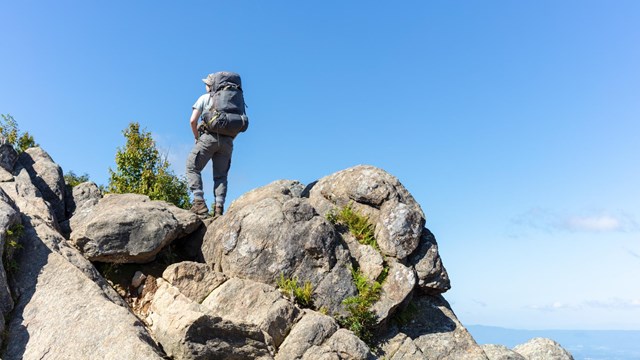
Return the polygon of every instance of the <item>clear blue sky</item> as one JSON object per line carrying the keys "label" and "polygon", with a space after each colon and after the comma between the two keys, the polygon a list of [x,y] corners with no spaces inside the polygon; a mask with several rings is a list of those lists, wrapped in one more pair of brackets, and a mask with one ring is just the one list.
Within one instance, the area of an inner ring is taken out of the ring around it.
{"label": "clear blue sky", "polygon": [[184,173],[185,158],[193,142],[188,120],[193,102],[205,90],[200,78],[219,70],[238,71],[243,77],[251,127],[236,140],[230,179],[229,201],[250,190],[278,179],[296,179],[305,183],[357,164],[374,164],[398,177],[422,205],[454,285],[446,296],[463,323],[534,329],[640,329],[640,1],[410,1],[386,2],[202,1],[180,2],[156,1],[24,1],[0,1],[0,113],[10,113],[65,170],[88,174],[97,183],[106,184],[117,147],[125,144],[121,131],[133,120],[150,130],[179,175]]}

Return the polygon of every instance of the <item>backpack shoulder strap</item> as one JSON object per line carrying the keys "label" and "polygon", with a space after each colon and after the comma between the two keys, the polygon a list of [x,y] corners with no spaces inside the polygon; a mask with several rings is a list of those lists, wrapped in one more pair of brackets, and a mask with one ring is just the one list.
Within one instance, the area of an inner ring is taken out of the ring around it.
{"label": "backpack shoulder strap", "polygon": [[213,112],[211,111],[216,110],[215,107],[215,102],[213,98],[215,93],[215,91],[212,91],[208,94],[210,95],[209,98],[210,105],[208,109],[209,112]]}

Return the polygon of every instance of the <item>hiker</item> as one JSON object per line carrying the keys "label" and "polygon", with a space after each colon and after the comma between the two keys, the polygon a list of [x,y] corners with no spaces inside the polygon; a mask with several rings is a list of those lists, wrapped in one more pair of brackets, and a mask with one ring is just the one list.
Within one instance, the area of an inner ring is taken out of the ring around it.
{"label": "hiker", "polygon": [[[190,120],[191,129],[195,139],[195,144],[187,159],[186,168],[186,174],[189,187],[193,194],[194,199],[191,211],[202,216],[208,215],[209,211],[205,202],[201,174],[202,170],[211,159],[213,163],[214,193],[215,197],[214,217],[222,215],[227,191],[227,177],[230,166],[233,149],[233,141],[237,134],[246,130],[248,126],[248,119],[245,112],[245,107],[240,78],[238,74],[227,72],[217,72],[209,75],[201,81],[205,82],[206,93],[198,98],[194,105]],[[198,119],[202,117],[202,122],[198,125]]]}

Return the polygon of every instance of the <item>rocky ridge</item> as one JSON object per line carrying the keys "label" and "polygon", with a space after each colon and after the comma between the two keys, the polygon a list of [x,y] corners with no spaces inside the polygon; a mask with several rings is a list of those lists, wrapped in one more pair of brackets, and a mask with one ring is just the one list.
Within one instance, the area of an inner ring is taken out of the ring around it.
{"label": "rocky ridge", "polygon": [[[165,359],[520,359],[572,359],[571,355],[549,339],[533,341],[510,350],[499,346],[479,346],[457,318],[442,294],[451,287],[434,235],[426,228],[424,211],[397,178],[372,166],[358,166],[335,173],[308,185],[283,179],[246,193],[231,204],[226,214],[213,220],[203,220],[168,203],[133,194],[110,194],[103,197],[95,183],[85,183],[71,189],[65,185],[61,169],[41,148],[32,148],[19,155],[4,145],[0,149],[0,251],[5,252],[0,270],[0,306],[3,359]],[[370,337],[363,342],[347,325],[350,314],[344,303],[361,295],[353,274],[357,271],[368,283],[380,282],[378,295],[367,311],[371,314]],[[362,244],[348,228],[330,220],[332,212],[346,207],[369,219],[377,244]],[[312,285],[311,304],[303,306],[279,289],[278,279],[292,279]],[[109,273],[126,268],[142,271],[118,286]]]}

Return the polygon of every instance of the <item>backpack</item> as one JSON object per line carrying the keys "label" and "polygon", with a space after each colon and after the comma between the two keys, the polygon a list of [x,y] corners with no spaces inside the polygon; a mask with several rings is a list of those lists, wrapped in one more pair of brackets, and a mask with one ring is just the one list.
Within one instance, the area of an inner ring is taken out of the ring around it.
{"label": "backpack", "polygon": [[235,138],[239,133],[247,130],[249,121],[245,111],[245,105],[240,75],[232,72],[219,72],[214,74],[211,96],[211,106],[202,116],[206,131],[212,134],[217,134],[230,136]]}

